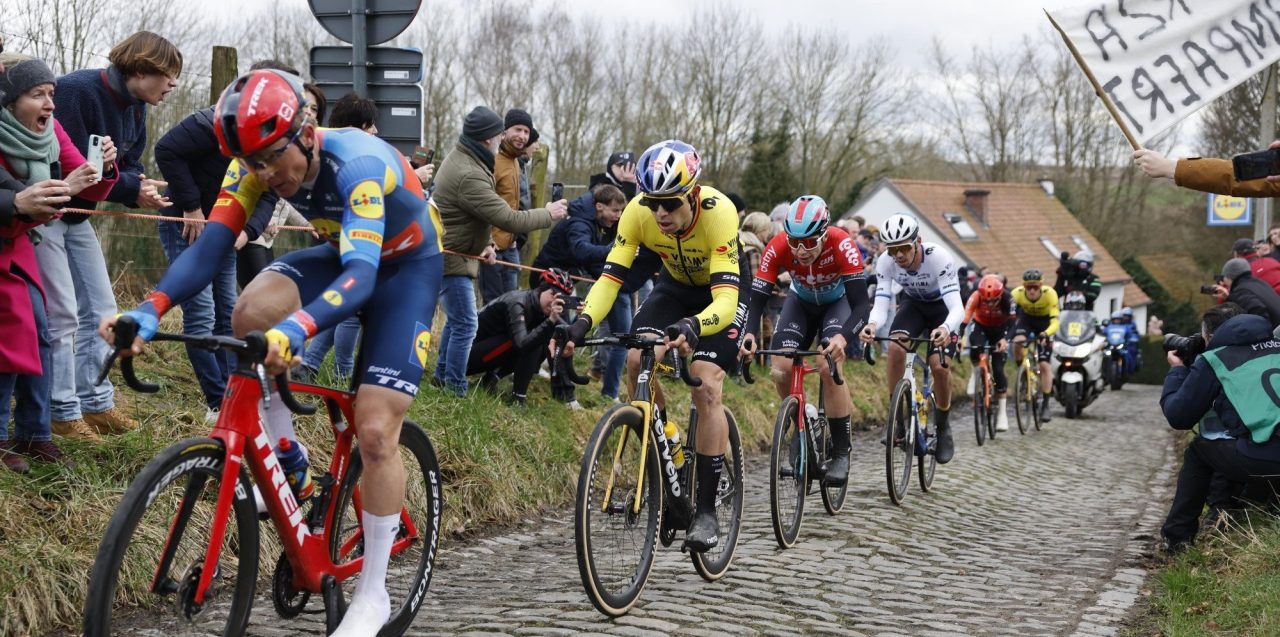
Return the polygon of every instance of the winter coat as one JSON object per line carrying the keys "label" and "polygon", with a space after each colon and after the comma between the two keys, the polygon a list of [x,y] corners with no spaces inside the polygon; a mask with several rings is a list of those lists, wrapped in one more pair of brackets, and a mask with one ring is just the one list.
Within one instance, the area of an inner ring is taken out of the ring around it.
{"label": "winter coat", "polygon": [[[0,156],[0,202],[0,331],[5,335],[0,340],[0,373],[43,374],[39,355],[33,308],[27,286],[29,280],[43,291],[34,249],[28,237],[27,231],[42,225],[16,211],[16,195],[28,186],[12,175],[6,158]],[[54,125],[60,148],[58,159],[63,173],[53,178],[69,174],[86,161],[55,118]],[[78,193],[80,197],[91,200],[102,200],[116,183],[118,172],[115,166],[104,166],[104,173],[110,176]]]}
{"label": "winter coat", "polygon": [[599,277],[612,246],[616,228],[605,228],[597,223],[595,203],[591,193],[587,192],[570,202],[568,217],[555,225],[550,232],[541,250],[533,262],[534,267],[545,268],[557,267],[594,278]]}
{"label": "winter coat", "polygon": [[1227,159],[1195,157],[1176,161],[1174,180],[1177,185],[1187,188],[1204,192],[1243,197],[1280,197],[1280,184],[1261,179],[1240,182],[1235,179],[1232,162]]}
{"label": "winter coat", "polygon": [[[435,179],[435,187],[432,197],[437,206],[444,231],[443,243],[446,250],[467,255],[479,255],[491,241],[489,231],[492,225],[513,232],[524,232],[552,226],[554,221],[546,208],[515,212],[497,193],[494,174],[472,150],[460,142],[441,164]],[[445,253],[444,276],[477,276],[479,261]]]}
{"label": "winter coat", "polygon": [[1269,285],[1278,293],[1280,293],[1280,263],[1275,260],[1261,257],[1256,255],[1248,259],[1253,276]]}
{"label": "winter coat", "polygon": [[[148,104],[130,95],[126,87],[124,73],[112,66],[105,69],[85,69],[72,72],[59,78],[55,95],[56,117],[65,129],[68,137],[82,156],[87,150],[90,135],[110,136],[117,149],[117,161],[120,174],[117,182],[105,200],[131,207],[136,205],[141,185],[140,176],[144,171],[141,160],[147,141],[146,121]],[[93,209],[97,202],[80,196],[72,198],[67,207]],[[63,217],[63,221],[71,224],[83,222],[89,215],[69,213]]]}
{"label": "winter coat", "polygon": [[1257,315],[1267,319],[1273,327],[1280,326],[1280,296],[1266,283],[1247,273],[1239,275],[1232,283],[1226,301],[1235,303],[1241,306],[1247,313]]}
{"label": "winter coat", "polygon": [[[512,210],[520,211],[519,188],[521,169],[518,159],[520,153],[503,140],[499,152],[495,157],[494,177],[497,194],[509,205]],[[497,250],[505,250],[515,244],[515,234],[500,228],[492,228],[491,235]]]}

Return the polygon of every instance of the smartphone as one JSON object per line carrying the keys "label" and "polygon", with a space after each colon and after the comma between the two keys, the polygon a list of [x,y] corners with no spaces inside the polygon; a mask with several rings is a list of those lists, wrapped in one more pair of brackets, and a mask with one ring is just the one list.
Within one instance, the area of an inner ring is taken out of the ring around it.
{"label": "smartphone", "polygon": [[416,146],[410,160],[411,165],[415,168],[419,168],[423,166],[431,163],[434,156],[434,149],[429,148],[422,146]]}
{"label": "smartphone", "polygon": [[94,166],[97,171],[97,176],[100,181],[103,175],[103,158],[102,139],[100,136],[91,134],[89,138],[88,147],[88,152],[86,158],[86,162]]}
{"label": "smartphone", "polygon": [[550,201],[553,202],[563,200],[564,189],[564,185],[558,182],[552,183]]}
{"label": "smartphone", "polygon": [[1255,180],[1274,175],[1280,175],[1280,149],[1268,149],[1259,151],[1232,156],[1232,162],[1235,179],[1239,181]]}

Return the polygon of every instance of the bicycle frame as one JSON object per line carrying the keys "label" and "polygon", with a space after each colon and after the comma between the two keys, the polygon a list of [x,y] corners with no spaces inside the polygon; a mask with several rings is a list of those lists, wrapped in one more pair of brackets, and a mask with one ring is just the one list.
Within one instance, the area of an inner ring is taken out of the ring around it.
{"label": "bicycle frame", "polygon": [[[1033,399],[1040,380],[1039,359],[1039,335],[1035,333],[1028,333],[1026,342],[1023,346],[1023,360],[1020,366],[1023,371],[1028,374],[1030,379],[1035,382],[1027,382],[1027,399]],[[1032,359],[1036,360],[1032,364]]]}

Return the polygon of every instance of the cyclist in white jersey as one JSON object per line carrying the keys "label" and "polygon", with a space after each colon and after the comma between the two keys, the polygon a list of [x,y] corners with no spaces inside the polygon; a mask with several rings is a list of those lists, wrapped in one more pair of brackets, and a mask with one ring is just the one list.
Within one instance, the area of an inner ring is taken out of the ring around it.
{"label": "cyclist in white jersey", "polygon": [[[952,335],[957,333],[965,314],[959,290],[956,266],[952,255],[942,246],[920,241],[918,221],[910,215],[898,214],[889,218],[882,227],[881,236],[887,250],[877,258],[875,265],[876,293],[869,321],[860,334],[862,342],[872,343],[878,326],[885,321],[893,299],[890,292],[893,281],[900,285],[903,297],[890,327],[890,337],[922,338],[927,334],[931,341],[927,358],[933,374],[937,433],[936,459],[940,463],[948,463],[955,452],[948,418],[951,395],[949,370],[941,366],[939,351],[951,347]],[[906,351],[894,345],[888,352],[887,375],[890,392],[904,372]]]}

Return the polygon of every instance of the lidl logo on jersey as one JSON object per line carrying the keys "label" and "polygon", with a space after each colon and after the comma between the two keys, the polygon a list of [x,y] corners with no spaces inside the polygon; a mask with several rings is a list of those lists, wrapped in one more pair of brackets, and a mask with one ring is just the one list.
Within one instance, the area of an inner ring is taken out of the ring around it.
{"label": "lidl logo on jersey", "polygon": [[350,200],[350,205],[355,214],[364,218],[375,219],[383,216],[383,194],[380,188],[372,181],[366,181],[357,185],[353,191]]}
{"label": "lidl logo on jersey", "polygon": [[335,290],[328,290],[323,293],[322,298],[327,302],[336,307],[341,306],[343,302],[343,298],[341,294]]}
{"label": "lidl logo on jersey", "polygon": [[415,365],[424,370],[431,341],[431,335],[428,327],[420,322],[415,322],[415,327],[413,343],[413,353],[410,358],[410,363]]}

